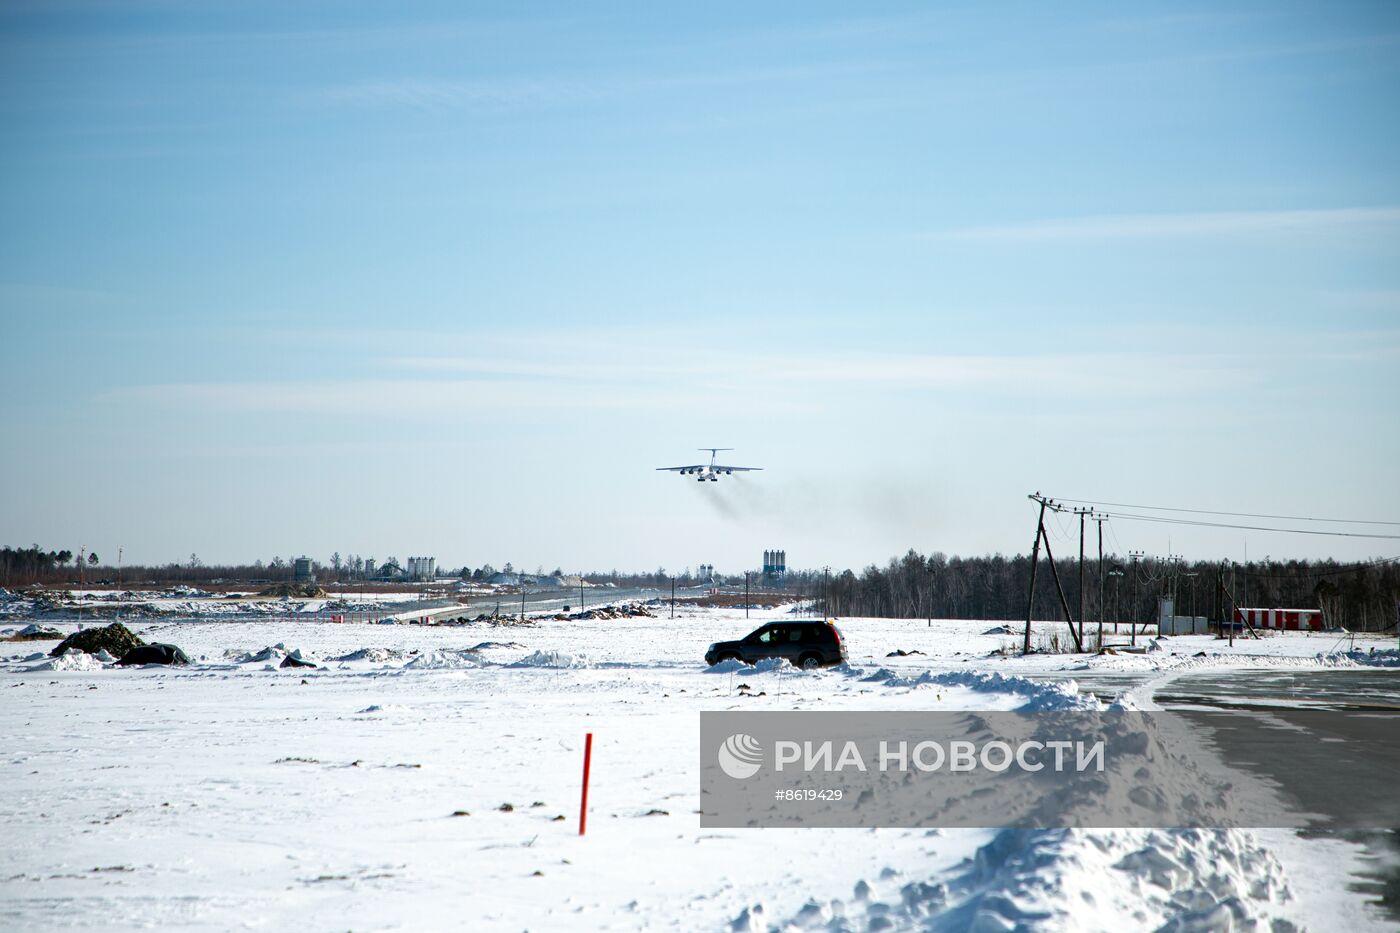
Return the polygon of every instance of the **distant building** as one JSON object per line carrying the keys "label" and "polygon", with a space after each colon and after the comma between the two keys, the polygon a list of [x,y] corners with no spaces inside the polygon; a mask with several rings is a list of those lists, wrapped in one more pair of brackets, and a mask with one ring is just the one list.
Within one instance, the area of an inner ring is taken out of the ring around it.
{"label": "distant building", "polygon": [[1251,608],[1242,607],[1234,609],[1233,618],[1236,625],[1242,625],[1247,620],[1256,629],[1296,631],[1322,631],[1324,627],[1324,619],[1321,609]]}
{"label": "distant building", "polygon": [[312,562],[310,558],[303,556],[294,559],[294,580],[301,582],[314,582],[315,578]]}
{"label": "distant building", "polygon": [[433,580],[436,576],[436,564],[435,557],[409,557],[407,561],[406,573],[412,580]]}
{"label": "distant building", "polygon": [[365,560],[363,573],[366,578],[373,578],[376,573],[376,563],[374,558],[369,558]]}
{"label": "distant building", "polygon": [[786,575],[786,550],[765,550],[763,562],[763,576],[769,578],[778,578]]}

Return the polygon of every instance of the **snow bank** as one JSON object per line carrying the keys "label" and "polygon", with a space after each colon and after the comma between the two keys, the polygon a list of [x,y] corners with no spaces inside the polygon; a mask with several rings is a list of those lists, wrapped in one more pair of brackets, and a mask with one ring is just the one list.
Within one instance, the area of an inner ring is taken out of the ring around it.
{"label": "snow bank", "polygon": [[358,662],[363,661],[381,663],[399,660],[404,656],[404,652],[398,649],[383,647],[363,647],[350,652],[330,659],[335,662]]}
{"label": "snow bank", "polygon": [[1317,661],[1332,666],[1342,666],[1348,664],[1366,667],[1400,667],[1400,651],[1393,649],[1387,649],[1377,650],[1373,649],[1368,652],[1357,650],[1317,655]]}
{"label": "snow bank", "polygon": [[1096,831],[1007,829],[999,832],[958,871],[939,880],[901,882],[898,873],[888,869],[876,881],[858,880],[850,898],[810,902],[785,924],[765,925],[761,903],[748,907],[730,923],[733,930],[809,928],[922,930],[937,933],[971,930],[1003,931],[1027,929],[1155,929],[1160,931],[1259,930],[1291,931],[1297,928],[1279,912],[1291,899],[1279,862],[1247,832],[1235,830],[1108,830]]}
{"label": "snow bank", "polygon": [[582,655],[572,655],[556,651],[536,650],[530,654],[505,666],[513,668],[543,668],[576,669],[590,666],[586,657]]}
{"label": "snow bank", "polygon": [[243,664],[263,663],[281,667],[285,662],[305,662],[300,664],[286,663],[287,667],[297,667],[309,665],[314,666],[309,656],[304,654],[300,648],[290,649],[283,643],[267,647],[257,652],[246,653],[236,658],[234,663]]}
{"label": "snow bank", "polygon": [[1023,677],[973,671],[925,672],[916,677],[903,676],[887,668],[881,668],[872,674],[860,669],[850,669],[849,676],[857,677],[863,682],[878,683],[891,687],[901,687],[913,689],[932,686],[959,687],[980,693],[1009,695],[1024,698],[1024,703],[1014,708],[1021,712],[1039,712],[1073,710],[1088,711],[1102,710],[1103,706],[1093,695],[1080,693],[1076,682],[1072,680],[1054,683],[1037,682]]}
{"label": "snow bank", "polygon": [[476,668],[483,666],[483,662],[474,652],[467,650],[449,650],[437,649],[420,654],[402,666],[406,670],[450,670]]}
{"label": "snow bank", "polygon": [[256,652],[245,653],[236,659],[236,663],[242,664],[253,663],[279,662],[292,652],[283,643],[279,643],[273,646],[269,646]]}
{"label": "snow bank", "polygon": [[411,712],[412,708],[408,706],[396,704],[387,704],[383,705],[373,704],[357,711],[357,714],[392,713],[400,713]]}
{"label": "snow bank", "polygon": [[725,660],[706,669],[706,673],[719,674],[741,671],[747,674],[756,674],[771,673],[780,671],[784,673],[808,673],[793,666],[787,659],[779,658],[766,658],[752,664],[733,659]]}
{"label": "snow bank", "polygon": [[69,649],[59,656],[48,660],[28,669],[32,671],[85,671],[100,670],[104,667],[102,661],[96,656],[77,649]]}

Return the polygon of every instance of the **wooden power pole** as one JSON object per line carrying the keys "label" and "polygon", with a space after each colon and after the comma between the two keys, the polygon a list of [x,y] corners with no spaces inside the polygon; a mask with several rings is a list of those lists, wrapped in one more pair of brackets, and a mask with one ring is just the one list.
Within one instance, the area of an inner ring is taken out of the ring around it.
{"label": "wooden power pole", "polygon": [[1037,493],[1027,497],[1040,504],[1036,536],[1033,548],[1026,623],[1023,642],[1023,654],[1030,654],[1031,618],[1033,613],[1035,580],[1040,544],[1044,543],[1047,559],[1065,621],[1068,623],[1070,634],[1078,652],[1083,650],[1082,632],[1076,629],[1075,619],[1067,601],[1054,559],[1048,536],[1044,524],[1044,515],[1047,508],[1057,511],[1064,511],[1063,507],[1056,505],[1053,501]]}
{"label": "wooden power pole", "polygon": [[1084,568],[1084,544],[1085,522],[1086,516],[1090,514],[1091,510],[1077,509],[1073,513],[1079,516],[1079,560],[1078,564],[1079,580],[1079,608],[1078,627],[1079,643],[1083,642],[1086,600]]}
{"label": "wooden power pole", "polygon": [[1035,586],[1037,571],[1040,540],[1043,532],[1043,523],[1047,500],[1037,494],[1028,497],[1039,502],[1040,508],[1031,558],[1030,577],[1023,645],[1023,654],[1029,654],[1031,650],[1031,622],[1033,613]]}

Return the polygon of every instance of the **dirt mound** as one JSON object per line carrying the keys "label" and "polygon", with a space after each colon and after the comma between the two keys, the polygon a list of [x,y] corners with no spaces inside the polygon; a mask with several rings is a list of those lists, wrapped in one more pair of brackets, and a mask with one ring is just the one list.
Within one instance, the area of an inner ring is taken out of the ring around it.
{"label": "dirt mound", "polygon": [[103,628],[92,628],[75,632],[50,651],[50,656],[59,656],[69,649],[74,648],[90,654],[105,650],[114,657],[123,657],[130,649],[146,644],[121,623],[113,623]]}
{"label": "dirt mound", "polygon": [[272,585],[258,592],[258,596],[298,598],[323,598],[329,595],[325,589],[314,583],[307,583],[301,584],[284,582]]}

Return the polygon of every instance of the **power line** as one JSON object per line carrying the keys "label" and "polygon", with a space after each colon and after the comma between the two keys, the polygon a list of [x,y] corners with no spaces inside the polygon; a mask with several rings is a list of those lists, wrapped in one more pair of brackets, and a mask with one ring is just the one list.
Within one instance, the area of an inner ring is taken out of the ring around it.
{"label": "power line", "polygon": [[[1367,524],[1393,526],[1400,526],[1400,521],[1338,519],[1259,513],[1250,513],[1131,504],[1061,498],[1054,501],[1082,504],[1098,505],[1111,507],[1145,509],[1153,511],[1165,511],[1224,516],[1273,519],[1345,524]],[[1247,527],[1245,526],[1223,526],[1227,527]]]}
{"label": "power line", "polygon": [[1126,550],[1116,535],[1116,531],[1110,519],[1107,524],[1111,537],[1112,535],[1114,546],[1114,555],[1120,555]]}
{"label": "power line", "polygon": [[1400,535],[1350,532],[1310,529],[1285,528],[1213,522],[1116,512],[1106,513],[1111,518],[1136,521],[1181,525],[1302,534],[1359,538],[1400,540]]}
{"label": "power line", "polygon": [[1381,567],[1400,561],[1400,556],[1336,566],[1332,568],[1304,569],[1300,568],[1290,572],[1276,573],[1245,569],[1253,565],[1235,564],[1235,571],[1244,576],[1283,579],[1292,579],[1298,577],[1317,577],[1347,574],[1371,567]]}

